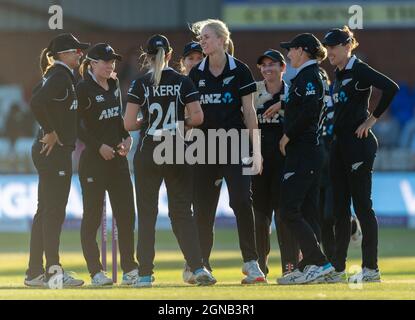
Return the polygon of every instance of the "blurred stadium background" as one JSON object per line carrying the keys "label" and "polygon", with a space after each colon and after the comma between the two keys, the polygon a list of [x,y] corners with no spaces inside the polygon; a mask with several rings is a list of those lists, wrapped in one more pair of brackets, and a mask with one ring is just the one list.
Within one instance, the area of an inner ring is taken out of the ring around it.
{"label": "blurred stadium background", "polygon": [[[47,9],[54,4],[62,5],[63,11],[63,32],[73,32],[81,41],[109,43],[124,56],[123,62],[118,65],[117,70],[125,94],[132,79],[140,73],[137,64],[138,51],[149,36],[155,33],[163,33],[168,37],[175,51],[174,61],[178,61],[184,44],[193,39],[187,24],[206,18],[221,18],[229,25],[236,48],[236,56],[249,65],[259,81],[260,75],[255,65],[257,56],[268,48],[278,48],[279,42],[290,39],[296,34],[302,32],[312,32],[321,38],[328,29],[347,24],[350,16],[348,9],[353,3],[363,7],[363,29],[355,32],[360,45],[357,50],[357,55],[398,82],[401,88],[390,109],[373,128],[381,142],[375,165],[373,196],[375,210],[382,226],[415,228],[415,61],[413,54],[415,47],[415,1],[381,1],[361,0],[357,1],[305,0],[294,1],[248,0],[151,0],[65,0],[58,1],[40,0],[0,0],[0,87],[0,232],[28,232],[37,204],[37,179],[30,155],[31,146],[37,127],[28,107],[32,88],[40,78],[38,59],[41,49],[46,47],[52,36],[62,31],[51,31],[48,27],[49,14]],[[67,212],[66,228],[78,230],[82,213],[81,192],[77,176],[74,176]],[[233,226],[234,220],[227,204],[227,193],[223,192],[221,198],[217,226]],[[159,228],[169,227],[165,193],[161,191]],[[76,173],[78,158],[83,145],[79,144],[74,155],[74,168]],[[323,65],[331,76],[333,69],[326,61]],[[374,89],[373,104],[380,95]]]}

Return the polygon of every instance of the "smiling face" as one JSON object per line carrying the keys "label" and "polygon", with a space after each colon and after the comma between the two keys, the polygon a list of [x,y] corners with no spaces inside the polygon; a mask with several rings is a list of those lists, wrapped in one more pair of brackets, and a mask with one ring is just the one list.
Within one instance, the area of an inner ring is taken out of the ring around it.
{"label": "smiling face", "polygon": [[202,53],[197,51],[194,51],[189,54],[183,59],[183,66],[185,67],[186,73],[187,74],[189,74],[190,70],[196,65],[203,59],[203,55]]}
{"label": "smiling face", "polygon": [[202,30],[200,36],[200,44],[202,47],[203,51],[205,55],[211,55],[216,52],[221,50],[224,51],[224,44],[225,40],[217,35],[214,31],[213,29],[208,26],[205,26]]}
{"label": "smiling face", "polygon": [[328,58],[330,62],[331,65],[336,66],[343,65],[347,61],[351,54],[351,48],[350,44],[345,44],[347,45],[338,44],[340,45],[332,46],[327,46]]}
{"label": "smiling face", "polygon": [[92,61],[91,62],[91,66],[93,74],[98,78],[108,79],[112,76],[111,75],[115,69],[115,60],[103,61],[105,60],[98,60],[98,62]]}
{"label": "smiling face", "polygon": [[276,62],[271,59],[265,56],[262,60],[260,65],[258,66],[265,81],[272,82],[278,79],[282,79],[282,73],[286,72],[285,71],[285,64],[281,64],[280,62]]}

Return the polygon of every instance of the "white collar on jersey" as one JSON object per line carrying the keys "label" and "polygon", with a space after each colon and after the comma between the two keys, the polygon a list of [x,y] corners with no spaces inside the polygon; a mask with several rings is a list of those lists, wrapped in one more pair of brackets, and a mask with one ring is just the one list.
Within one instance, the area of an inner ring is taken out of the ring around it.
{"label": "white collar on jersey", "polygon": [[74,70],[70,68],[67,64],[63,63],[62,61],[56,60],[55,62],[54,60],[54,65],[61,65],[65,67],[73,74],[74,72]]}
{"label": "white collar on jersey", "polygon": [[297,74],[303,69],[311,65],[316,64],[317,64],[317,60],[313,59],[311,60],[310,60],[304,63],[298,68],[296,70],[296,74]]}
{"label": "white collar on jersey", "polygon": [[88,68],[88,73],[94,81],[98,84],[99,84],[95,76],[92,71]]}
{"label": "white collar on jersey", "polygon": [[354,64],[357,59],[357,58],[354,54],[349,60],[345,68],[347,70],[352,69],[352,68]]}
{"label": "white collar on jersey", "polygon": [[[230,55],[227,53],[225,53],[227,57],[229,63],[229,67],[231,71],[232,70],[236,69],[236,63],[234,57]],[[202,71],[206,70],[205,69],[206,62],[208,57],[205,57],[200,64],[198,69]]]}

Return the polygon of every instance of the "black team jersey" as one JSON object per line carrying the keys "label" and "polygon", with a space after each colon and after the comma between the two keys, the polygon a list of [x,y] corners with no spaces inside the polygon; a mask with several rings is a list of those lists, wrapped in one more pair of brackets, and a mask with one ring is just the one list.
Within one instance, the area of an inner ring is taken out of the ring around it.
{"label": "black team jersey", "polygon": [[284,99],[284,94],[288,92],[288,85],[283,80],[282,83],[281,90],[277,93],[273,95],[268,92],[264,81],[261,81],[257,83],[257,91],[254,96],[254,103],[256,110],[258,122],[258,126],[261,131],[261,148],[263,152],[278,152],[279,142],[283,134],[283,124],[284,118],[278,113],[266,120],[263,115],[268,108],[273,105]]}
{"label": "black team jersey", "polygon": [[171,68],[167,68],[162,71],[161,79],[158,86],[154,86],[152,82],[152,73],[149,72],[133,81],[128,93],[128,102],[140,105],[143,116],[143,122],[140,131],[141,141],[141,146],[148,141],[152,141],[154,136],[159,136],[167,131],[174,135],[179,127],[179,122],[184,121],[185,105],[199,100],[199,94],[192,82],[188,77],[180,74]]}
{"label": "black team jersey", "polygon": [[335,111],[334,120],[334,132],[336,135],[353,134],[360,125],[368,118],[369,114],[368,108],[372,87],[373,86],[383,91],[380,101],[372,113],[378,119],[390,104],[393,98],[399,89],[398,85],[389,78],[375,70],[365,63],[353,56],[343,70],[336,69],[335,73],[336,75],[333,88],[333,99]]}
{"label": "black team jersey", "polygon": [[318,145],[318,125],[322,108],[324,103],[324,88],[323,83],[317,62],[313,59],[303,64],[297,74],[292,80],[292,84],[284,102],[284,132],[290,139],[290,145],[298,143],[302,143],[314,145]]}
{"label": "black team jersey", "polygon": [[42,138],[44,134],[55,131],[63,145],[68,147],[75,148],[75,144],[77,136],[77,111],[78,103],[74,85],[75,80],[71,69],[60,62],[56,62],[51,66],[43,77],[41,82],[34,88],[30,104],[31,109],[41,128],[39,132],[38,138]]}
{"label": "black team jersey", "polygon": [[200,94],[200,100],[204,115],[204,122],[201,126],[201,129],[217,129],[222,128],[227,130],[232,128],[239,129],[245,128],[242,107],[242,97],[250,94],[256,91],[256,84],[247,65],[226,53],[227,61],[224,70],[220,76],[216,77],[209,71],[209,57],[205,58],[191,70],[189,76],[192,80]]}
{"label": "black team jersey", "polygon": [[79,138],[85,143],[86,147],[97,152],[103,144],[105,144],[115,149],[122,140],[129,137],[129,133],[124,129],[122,114],[122,108],[121,93],[118,84],[118,80],[110,78],[108,81],[109,88],[107,91],[97,83],[93,74],[88,70],[84,79],[79,82],[76,88],[79,101],[78,121],[79,125]]}

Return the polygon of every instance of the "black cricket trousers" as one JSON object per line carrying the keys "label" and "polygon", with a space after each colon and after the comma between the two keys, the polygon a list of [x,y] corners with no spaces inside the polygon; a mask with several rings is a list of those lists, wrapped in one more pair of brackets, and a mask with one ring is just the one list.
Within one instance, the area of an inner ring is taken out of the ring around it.
{"label": "black cricket trousers", "polygon": [[314,145],[297,143],[293,145],[288,145],[286,149],[286,155],[282,185],[281,202],[281,217],[298,241],[303,257],[298,266],[301,272],[306,265],[315,265],[322,266],[328,262],[320,247],[319,208],[319,182],[322,163],[322,151],[320,147]]}
{"label": "black cricket trousers", "polygon": [[236,217],[237,226],[239,238],[239,244],[244,262],[258,259],[256,248],[254,217],[252,205],[251,176],[242,174],[243,164],[196,164],[193,173],[195,183],[194,190],[193,206],[198,228],[200,240],[200,247],[202,252],[203,264],[207,269],[212,270],[209,260],[214,241],[214,225],[222,178],[224,178],[228,189],[230,205]]}
{"label": "black cricket trousers", "polygon": [[139,265],[139,276],[147,276],[153,274],[155,253],[155,232],[158,209],[159,190],[164,179],[167,192],[169,217],[171,221],[172,229],[178,241],[179,245],[184,257],[192,272],[203,266],[199,244],[199,238],[196,225],[191,208],[193,184],[191,167],[187,164],[165,164],[159,165],[154,162],[153,155],[153,151],[156,144],[148,140],[142,147],[138,146],[137,150],[134,157],[134,163],[137,209],[138,209],[138,233],[137,258]]}
{"label": "black cricket trousers", "polygon": [[39,176],[37,213],[34,216],[31,230],[30,249],[29,267],[26,274],[30,277],[36,277],[45,272],[43,258],[45,254],[46,262],[46,273],[51,266],[60,265],[59,250],[61,230],[66,214],[66,207],[70,190],[72,171],[72,147],[55,145],[50,154],[46,157],[46,153],[40,154],[42,143],[35,141],[32,147],[32,158]]}
{"label": "black cricket trousers", "polygon": [[101,224],[105,191],[107,191],[109,196],[113,213],[117,224],[121,267],[125,274],[137,268],[137,264],[134,259],[134,240],[135,218],[134,195],[127,159],[118,155],[113,159],[106,162],[96,151],[92,151],[87,148],[81,154],[79,166],[79,175],[82,191],[84,212],[81,227],[81,242],[84,256],[87,263],[88,271],[92,277],[104,269],[100,260],[100,251],[97,242],[97,232]]}
{"label": "black cricket trousers", "polygon": [[351,225],[351,213],[350,208],[352,199],[355,213],[361,225],[362,233],[363,237],[362,242],[362,267],[366,267],[372,269],[378,269],[377,259],[378,241],[378,226],[376,217],[372,207],[371,193],[372,187],[372,177],[373,165],[378,145],[377,140],[371,130],[368,137],[360,139],[353,133],[342,136],[336,136],[332,144],[330,158],[330,174],[333,188],[334,210],[336,217],[335,231],[336,243],[336,249],[334,265],[337,271],[341,271],[345,270],[348,246],[350,241]]}
{"label": "black cricket trousers", "polygon": [[293,234],[282,220],[280,210],[280,199],[282,175],[284,167],[284,158],[279,150],[271,150],[274,152],[269,152],[263,153],[263,170],[261,175],[256,175],[252,177],[252,195],[255,220],[256,244],[258,255],[258,262],[261,269],[266,276],[269,272],[267,262],[270,251],[270,239],[272,219],[274,213],[274,217],[281,259],[282,273],[290,272],[298,266],[300,252],[298,243]]}
{"label": "black cricket trousers", "polygon": [[329,174],[329,150],[322,144],[321,146],[323,154],[323,165],[321,174],[320,179],[320,188],[319,211],[319,220],[321,232],[321,242],[323,249],[324,253],[330,262],[333,262],[334,257],[335,253],[335,237],[334,232],[335,218],[333,208],[333,190],[332,185]]}

